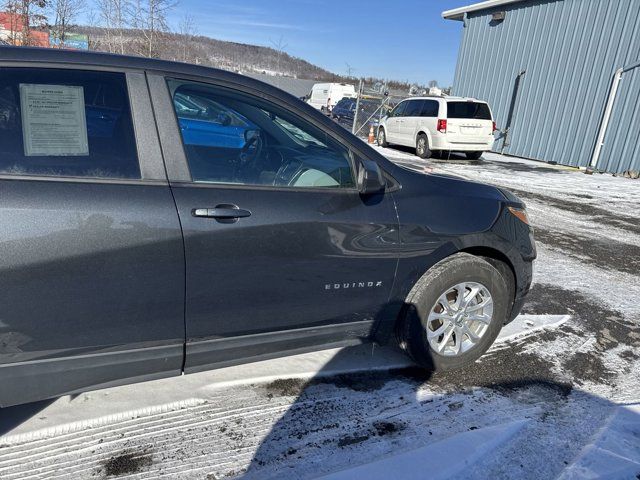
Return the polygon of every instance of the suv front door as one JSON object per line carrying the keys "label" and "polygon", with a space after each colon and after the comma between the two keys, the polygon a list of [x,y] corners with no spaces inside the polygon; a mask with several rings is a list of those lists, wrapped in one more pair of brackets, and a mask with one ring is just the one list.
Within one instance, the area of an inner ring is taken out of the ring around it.
{"label": "suv front door", "polygon": [[401,124],[404,120],[403,115],[408,102],[406,101],[401,102],[393,108],[385,122],[387,142],[400,142],[400,132]]}
{"label": "suv front door", "polygon": [[184,329],[184,261],[180,225],[163,166],[144,72],[93,71],[68,68],[44,68],[26,62],[24,67],[0,67],[0,188],[1,194],[0,225],[2,252],[0,259],[0,404],[10,405],[83,390],[88,387],[179,374],[183,357]]}
{"label": "suv front door", "polygon": [[[361,198],[354,185],[353,152],[277,98],[267,101],[237,89],[220,88],[209,83],[173,80],[150,74],[149,79],[173,191],[184,232],[187,274],[186,290],[187,370],[302,349],[313,345],[355,341],[368,335],[373,322],[388,300],[397,262],[393,252],[398,238],[397,219],[390,194],[371,200]],[[207,144],[191,142],[177,130],[182,115],[174,110],[176,96],[186,96],[197,103],[215,105],[246,124],[245,144],[233,150],[211,139]]]}
{"label": "suv front door", "polygon": [[406,146],[415,146],[415,136],[424,102],[424,100],[416,99],[406,101],[407,105],[404,111],[403,121],[400,125],[399,132],[399,143],[400,143]]}

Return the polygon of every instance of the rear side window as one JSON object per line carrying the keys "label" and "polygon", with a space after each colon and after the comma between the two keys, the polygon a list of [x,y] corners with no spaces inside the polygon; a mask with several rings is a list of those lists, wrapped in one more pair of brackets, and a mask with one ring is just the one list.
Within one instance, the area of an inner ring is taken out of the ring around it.
{"label": "rear side window", "polygon": [[447,102],[447,118],[465,118],[470,119],[491,120],[491,114],[488,105],[484,103],[463,101],[459,102]]}
{"label": "rear side window", "polygon": [[422,109],[420,116],[425,117],[437,117],[439,112],[439,103],[434,100],[425,100],[423,104]]}
{"label": "rear side window", "polygon": [[422,110],[422,106],[424,102],[423,100],[410,100],[407,102],[407,106],[404,113],[404,116],[409,117],[415,117],[420,116]]}
{"label": "rear side window", "polygon": [[55,69],[17,68],[0,68],[0,174],[59,176],[109,178],[141,178],[137,156],[135,138],[124,74],[116,73]]}

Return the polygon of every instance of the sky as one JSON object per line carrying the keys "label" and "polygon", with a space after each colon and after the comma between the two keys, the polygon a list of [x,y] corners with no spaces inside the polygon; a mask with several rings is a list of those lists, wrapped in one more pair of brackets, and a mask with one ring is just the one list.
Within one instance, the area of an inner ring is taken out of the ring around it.
{"label": "sky", "polygon": [[188,13],[195,19],[198,34],[218,39],[268,46],[281,42],[286,52],[339,74],[348,74],[348,63],[354,76],[372,76],[423,84],[435,79],[441,87],[452,85],[458,49],[462,33],[462,22],[441,19],[442,11],[473,3],[478,0],[228,0],[180,0],[169,17],[170,26],[177,31],[181,19]]}

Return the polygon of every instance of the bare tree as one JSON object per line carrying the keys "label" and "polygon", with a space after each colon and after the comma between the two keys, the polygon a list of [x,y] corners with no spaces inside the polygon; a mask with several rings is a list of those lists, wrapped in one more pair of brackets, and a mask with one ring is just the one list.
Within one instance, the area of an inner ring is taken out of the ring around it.
{"label": "bare tree", "polygon": [[428,83],[428,87],[431,88],[437,87],[438,86],[438,82],[435,80],[430,80]]}
{"label": "bare tree", "polygon": [[34,28],[44,28],[47,24],[47,19],[44,10],[48,4],[47,0],[8,0],[5,4],[5,11],[10,15],[10,25],[9,40],[14,46],[19,44],[27,46],[32,45],[38,45],[32,34]]}
{"label": "bare tree", "polygon": [[278,53],[276,63],[276,72],[281,74],[280,70],[281,58],[284,52],[284,51],[288,46],[281,35],[276,41],[269,39],[270,43],[277,52]]}
{"label": "bare tree", "polygon": [[179,32],[181,35],[180,39],[182,44],[182,61],[187,62],[189,58],[188,53],[191,49],[191,45],[193,38],[197,33],[197,29],[195,25],[195,21],[193,17],[189,14],[185,14],[180,22],[179,27]]}
{"label": "bare tree", "polygon": [[51,30],[53,38],[56,40],[59,48],[63,48],[65,39],[69,29],[73,27],[80,13],[82,13],[86,7],[85,0],[52,0],[49,6],[54,22]]}
{"label": "bare tree", "polygon": [[100,18],[100,22],[105,30],[105,40],[107,52],[124,54],[128,50],[125,44],[125,35],[126,31],[131,25],[132,5],[129,0],[98,0],[97,4]]}
{"label": "bare tree", "polygon": [[19,30],[18,24],[20,23],[19,8],[19,2],[15,1],[8,1],[4,3],[3,9],[8,16],[9,23],[8,27],[8,32],[6,40],[10,45],[18,45],[20,41],[21,32]]}
{"label": "bare tree", "polygon": [[157,56],[158,52],[158,43],[164,33],[169,31],[167,20],[167,15],[171,9],[175,7],[177,3],[175,0],[145,0],[141,8],[142,27],[142,31],[145,41],[145,50],[144,54],[149,57]]}

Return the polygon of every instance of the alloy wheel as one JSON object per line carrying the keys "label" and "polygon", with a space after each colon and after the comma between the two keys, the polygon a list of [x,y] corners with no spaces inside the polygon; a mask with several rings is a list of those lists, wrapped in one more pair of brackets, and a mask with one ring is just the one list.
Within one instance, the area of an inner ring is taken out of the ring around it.
{"label": "alloy wheel", "polygon": [[425,151],[426,144],[426,140],[422,137],[418,139],[417,150],[418,155],[423,155]]}
{"label": "alloy wheel", "polygon": [[463,282],[447,289],[438,299],[430,311],[425,324],[428,341],[432,349],[441,356],[458,356],[472,349],[486,333],[493,318],[493,301],[490,291],[483,285],[476,282]]}

